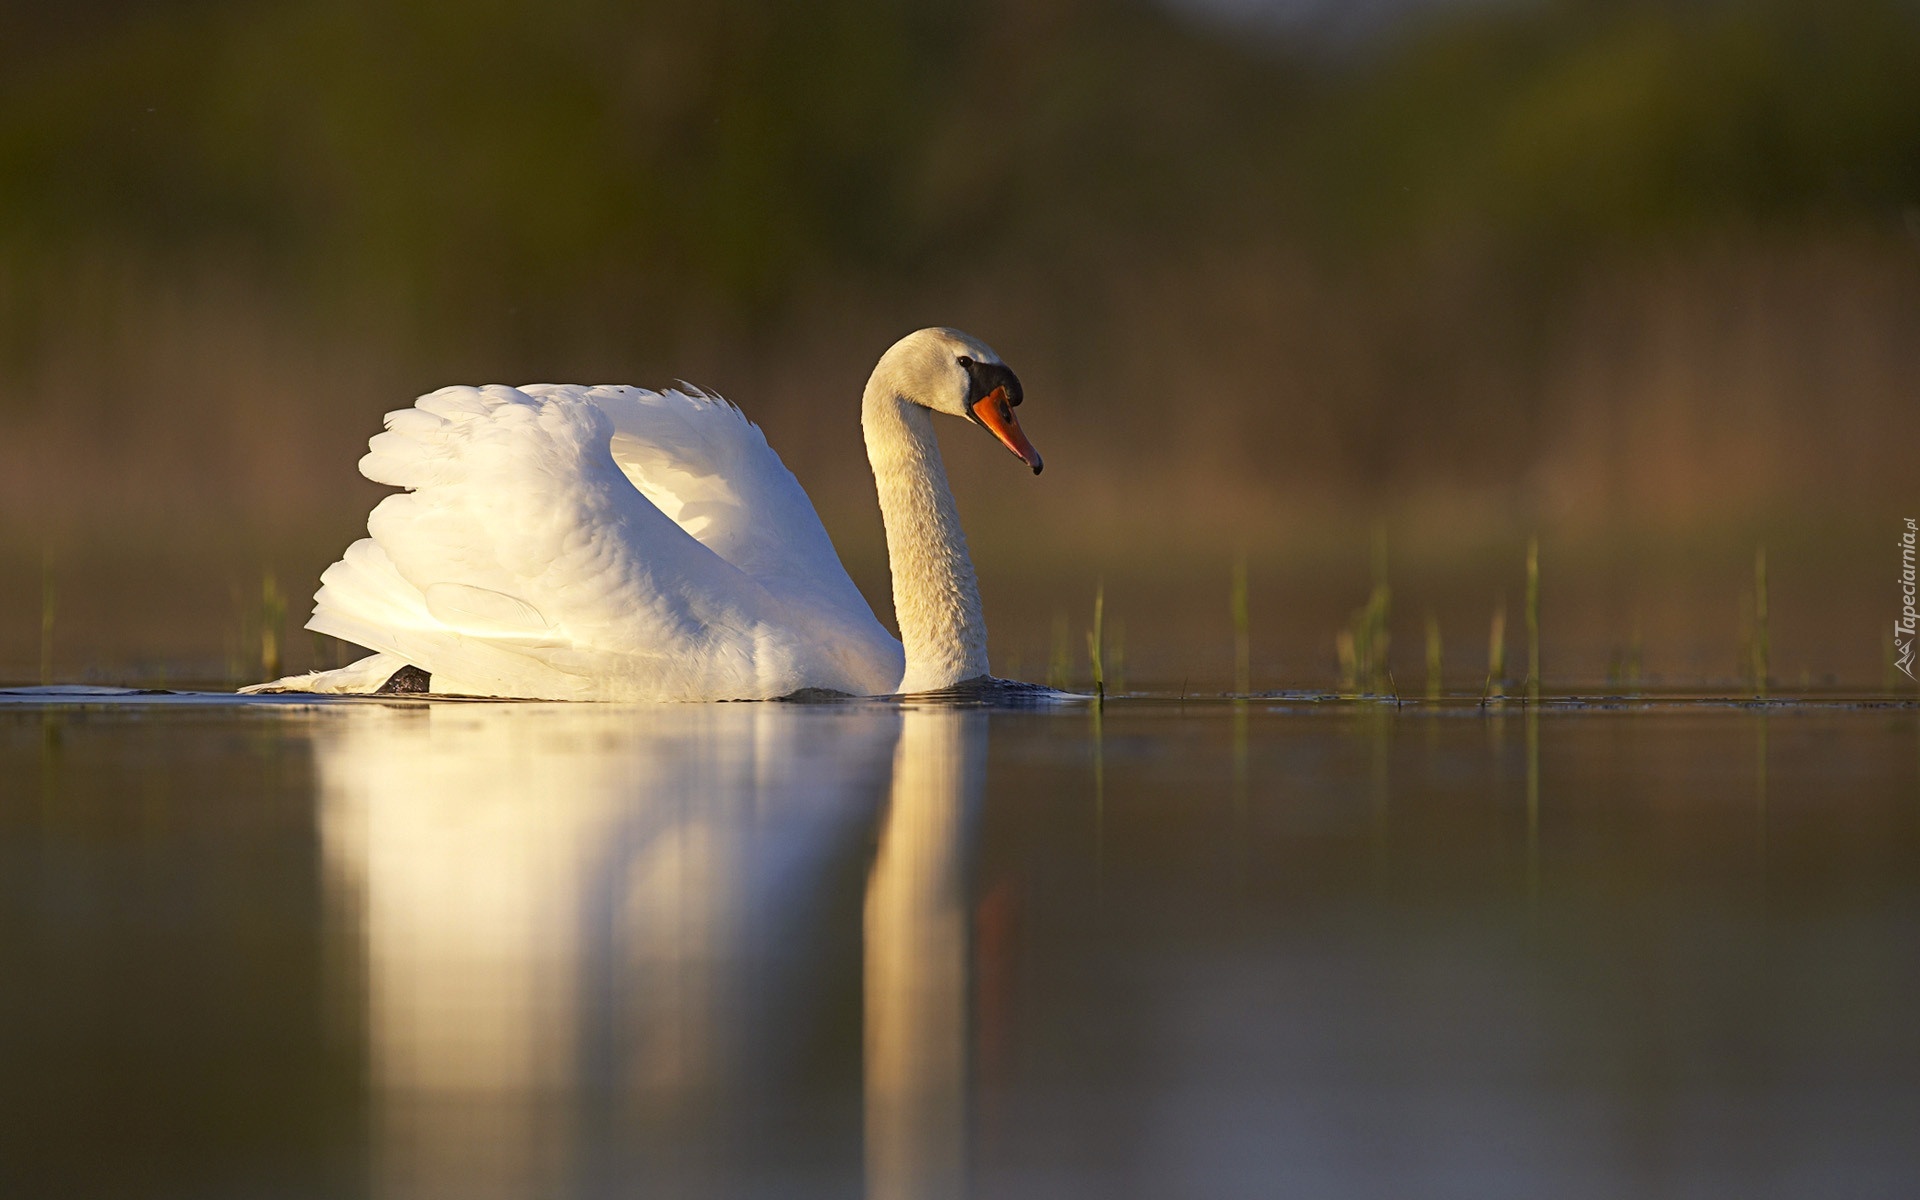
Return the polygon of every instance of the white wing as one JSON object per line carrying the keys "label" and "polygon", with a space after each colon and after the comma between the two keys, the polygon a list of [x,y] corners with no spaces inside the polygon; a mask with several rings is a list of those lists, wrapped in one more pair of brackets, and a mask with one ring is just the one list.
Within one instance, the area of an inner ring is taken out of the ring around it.
{"label": "white wing", "polygon": [[530,385],[522,390],[535,397],[590,402],[613,420],[612,457],[634,486],[661,511],[714,553],[778,593],[804,593],[826,604],[871,616],[871,610],[846,572],[805,491],[768,444],[763,433],[730,402],[695,389],[658,391],[622,386]]}
{"label": "white wing", "polygon": [[367,478],[411,490],[380,502],[369,519],[369,534],[324,574],[309,627],[399,657],[432,673],[434,691],[579,699],[761,699],[812,686],[868,694],[892,690],[903,671],[901,653],[849,581],[804,494],[758,432],[729,406],[701,397],[618,388],[444,388],[391,415],[360,465]]}

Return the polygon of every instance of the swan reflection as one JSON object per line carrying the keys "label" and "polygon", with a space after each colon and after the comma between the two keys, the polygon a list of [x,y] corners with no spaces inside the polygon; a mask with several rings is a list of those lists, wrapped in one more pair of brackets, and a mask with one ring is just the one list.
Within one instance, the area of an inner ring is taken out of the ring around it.
{"label": "swan reflection", "polygon": [[961,1186],[966,1099],[967,846],[984,774],[985,714],[871,705],[726,705],[649,708],[445,704],[354,707],[315,742],[332,906],[361,945],[377,1194],[481,1197],[615,1190],[641,1183],[729,1190],[756,1178],[774,1191],[806,1179],[838,1194],[863,1174],[874,1196],[943,1194]]}
{"label": "swan reflection", "polygon": [[878,1199],[959,1195],[964,1181],[968,955],[967,850],[985,777],[985,713],[937,709],[906,713],[894,760],[892,797],[866,897],[864,986],[865,1006],[866,1158],[869,1195]]}

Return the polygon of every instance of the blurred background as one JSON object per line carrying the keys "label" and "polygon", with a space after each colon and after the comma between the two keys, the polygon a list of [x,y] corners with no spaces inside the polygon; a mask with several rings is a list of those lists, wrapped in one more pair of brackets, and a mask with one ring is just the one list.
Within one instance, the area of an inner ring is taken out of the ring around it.
{"label": "blurred background", "polygon": [[383,492],[353,470],[382,413],[448,382],[695,382],[738,400],[805,484],[856,579],[889,619],[884,545],[858,430],[858,393],[879,351],[916,326],[956,324],[992,342],[1027,384],[1023,421],[1050,468],[1034,480],[986,439],[956,425],[945,444],[986,596],[998,673],[1086,676],[1083,630],[1099,585],[1127,684],[1199,690],[1233,681],[1235,563],[1244,561],[1253,687],[1320,686],[1338,677],[1335,632],[1386,582],[1395,677],[1419,675],[1427,628],[1439,630],[1449,688],[1481,689],[1494,611],[1504,606],[1516,655],[1527,539],[1539,537],[1544,661],[1549,683],[1739,683],[1763,639],[1775,687],[1889,687],[1900,521],[1920,513],[1913,419],[1920,394],[1920,6],[1909,0],[1373,0],[750,4],[352,0],[0,3],[0,678],[139,682],[259,678],[269,654],[289,671],[350,653],[300,630],[313,586]]}

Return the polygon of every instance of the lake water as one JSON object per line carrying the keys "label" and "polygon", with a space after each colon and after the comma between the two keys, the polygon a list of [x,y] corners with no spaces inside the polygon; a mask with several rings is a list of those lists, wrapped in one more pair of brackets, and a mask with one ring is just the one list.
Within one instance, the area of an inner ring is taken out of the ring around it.
{"label": "lake water", "polygon": [[1008,710],[878,702],[640,707],[14,693],[0,699],[0,1194],[22,1197],[601,1197],[1871,1196],[1909,1194],[1920,1169],[1920,719],[1913,705],[1803,702],[1764,707],[1684,701],[1544,708],[1135,699]]}

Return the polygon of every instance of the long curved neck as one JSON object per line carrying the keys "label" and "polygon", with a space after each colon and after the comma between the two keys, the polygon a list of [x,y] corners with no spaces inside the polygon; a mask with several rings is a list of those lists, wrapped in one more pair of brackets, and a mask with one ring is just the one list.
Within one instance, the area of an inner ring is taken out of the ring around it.
{"label": "long curved neck", "polygon": [[986,631],[976,579],[927,408],[904,399],[892,382],[876,371],[864,395],[862,424],[870,462],[875,475],[891,565],[895,614],[904,647],[907,667],[899,691],[916,692],[938,689],[987,675]]}

